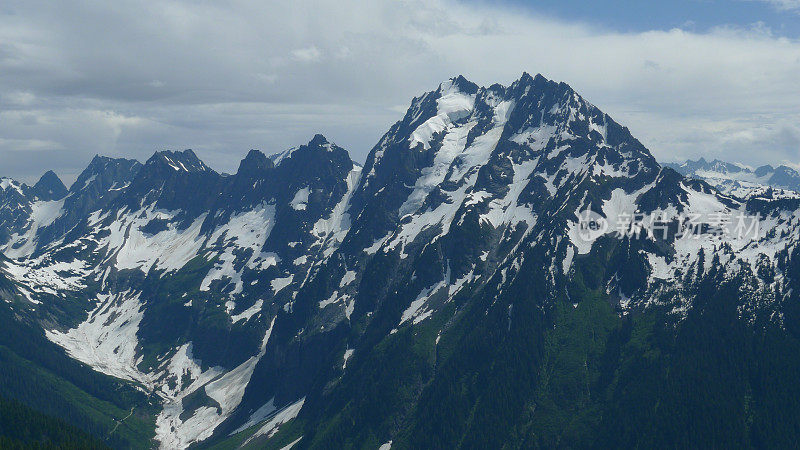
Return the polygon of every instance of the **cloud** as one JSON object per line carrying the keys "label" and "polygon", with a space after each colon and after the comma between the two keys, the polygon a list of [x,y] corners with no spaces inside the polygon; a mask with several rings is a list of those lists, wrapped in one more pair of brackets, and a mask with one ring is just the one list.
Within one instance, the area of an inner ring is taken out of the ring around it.
{"label": "cloud", "polygon": [[320,50],[314,46],[309,47],[301,49],[293,50],[291,53],[293,59],[297,61],[304,62],[315,62],[320,60],[321,54]]}
{"label": "cloud", "polygon": [[789,11],[800,10],[800,0],[757,0],[770,4],[776,8],[783,11]]}
{"label": "cloud", "polygon": [[778,36],[762,23],[747,27],[719,27],[703,33],[681,30],[622,33],[530,14],[525,10],[444,0],[302,1],[289,2],[156,0],[147,2],[120,0],[112,4],[63,0],[56,4],[9,0],[0,14],[0,138],[0,174],[32,179],[51,167],[72,178],[95,153],[144,159],[159,148],[192,148],[213,167],[231,172],[250,147],[275,152],[308,140],[314,133],[323,132],[361,161],[388,126],[402,116],[397,107],[459,73],[481,84],[510,83],[526,71],[568,83],[631,130],[662,160],[708,154],[752,164],[799,159],[794,125],[800,123],[800,42]]}

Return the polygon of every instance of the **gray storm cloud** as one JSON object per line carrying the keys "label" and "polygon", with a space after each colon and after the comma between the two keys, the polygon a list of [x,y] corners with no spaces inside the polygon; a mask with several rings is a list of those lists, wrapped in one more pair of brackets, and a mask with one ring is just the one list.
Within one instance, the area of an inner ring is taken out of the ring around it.
{"label": "gray storm cloud", "polygon": [[710,155],[748,164],[798,162],[798,126],[800,119],[800,42],[776,36],[762,24],[747,28],[724,27],[701,33],[679,30],[619,33],[533,15],[525,11],[437,0],[375,1],[212,2],[208,1],[26,2],[11,0],[0,6],[0,174],[30,180],[52,167],[69,182],[96,153],[145,159],[155,150],[193,148],[207,163],[218,170],[231,171],[250,147],[273,153],[305,141],[320,131],[361,160],[413,96],[435,88],[440,81],[460,73],[480,84],[509,83],[525,70],[568,82],[584,96],[627,126],[662,160]]}

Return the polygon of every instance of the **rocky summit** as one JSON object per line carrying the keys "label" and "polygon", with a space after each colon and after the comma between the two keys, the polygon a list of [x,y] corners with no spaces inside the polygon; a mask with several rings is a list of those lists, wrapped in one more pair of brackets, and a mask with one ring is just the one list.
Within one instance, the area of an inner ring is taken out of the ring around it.
{"label": "rocky summit", "polygon": [[748,169],[719,162],[662,166],[628,130],[563,83],[525,74],[511,85],[481,87],[459,76],[412,100],[407,113],[384,134],[361,166],[345,150],[318,134],[305,144],[270,156],[251,150],[231,176],[215,172],[190,151],[158,151],[146,163],[97,156],[69,189],[50,171],[33,188],[5,177],[0,184],[0,392],[94,436],[114,448],[445,448],[795,446],[800,432],[800,196],[778,191],[797,189],[797,176],[782,168]]}

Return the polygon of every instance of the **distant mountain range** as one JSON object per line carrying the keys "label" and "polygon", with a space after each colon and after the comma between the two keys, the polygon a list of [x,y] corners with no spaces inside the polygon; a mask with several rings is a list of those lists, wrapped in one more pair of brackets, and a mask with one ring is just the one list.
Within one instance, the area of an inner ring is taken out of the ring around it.
{"label": "distant mountain range", "polygon": [[737,195],[741,197],[748,197],[752,195],[762,193],[769,187],[779,190],[788,190],[794,193],[800,193],[800,174],[793,168],[783,165],[776,167],[766,165],[753,169],[743,165],[725,162],[717,159],[710,162],[701,157],[698,161],[688,160],[683,163],[668,163],[664,166],[672,168],[685,176],[705,180],[724,192]]}
{"label": "distant mountain range", "polygon": [[318,134],[306,144],[269,156],[253,149],[232,176],[209,169],[191,150],[158,152],[145,162],[96,156],[68,191],[52,172],[32,187],[4,178],[0,190],[0,395],[116,448],[280,448],[793,447],[800,432],[800,198],[755,185],[797,189],[797,175],[783,167],[750,169],[714,161],[663,167],[629,131],[564,84],[524,74],[510,86],[481,87],[459,76],[414,99],[405,115],[384,134],[360,167],[345,150]]}

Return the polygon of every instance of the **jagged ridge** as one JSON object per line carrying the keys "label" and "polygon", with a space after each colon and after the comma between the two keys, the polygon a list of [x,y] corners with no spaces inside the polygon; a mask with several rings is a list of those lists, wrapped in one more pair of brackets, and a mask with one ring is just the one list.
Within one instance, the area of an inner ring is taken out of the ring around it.
{"label": "jagged ridge", "polygon": [[[158,152],[144,164],[96,157],[48,222],[26,220],[26,237],[4,243],[5,270],[24,290],[19,313],[46,324],[49,338],[98,370],[135,382],[161,399],[156,438],[169,449],[245,431],[251,445],[303,439],[299,445],[337,448],[347,442],[369,445],[394,440],[396,446],[447,447],[468,441],[494,448],[511,442],[512,431],[543,445],[560,442],[528,412],[543,404],[549,420],[561,423],[543,376],[562,355],[547,345],[558,338],[584,349],[581,327],[566,336],[554,333],[585,317],[597,336],[624,332],[628,319],[663,322],[665,335],[692,324],[710,296],[697,296],[704,283],[730,284],[733,315],[742,323],[789,331],[797,319],[786,305],[796,300],[798,205],[790,199],[744,199],[722,194],[706,183],[687,180],[670,168],[663,168],[631,133],[564,84],[526,74],[509,86],[480,87],[460,76],[413,100],[408,112],[373,147],[362,170],[337,146],[318,134],[309,143],[271,157],[251,150],[233,176],[222,176],[206,166],[191,152]],[[751,213],[760,212],[769,231],[758,239],[733,239],[708,233],[699,242],[678,239],[682,215]],[[647,232],[636,238],[620,236],[620,217],[627,214],[663,220],[670,231],[663,237]],[[578,213],[589,210],[608,221],[609,229],[582,236]],[[503,432],[486,435],[477,424],[490,427],[501,410]],[[299,414],[305,426],[279,427]],[[599,356],[587,349],[583,359],[599,365]],[[580,400],[610,413],[613,405]],[[457,412],[464,408],[475,411],[468,419]],[[48,202],[29,201],[31,211]],[[18,190],[4,181],[10,197]]]}

